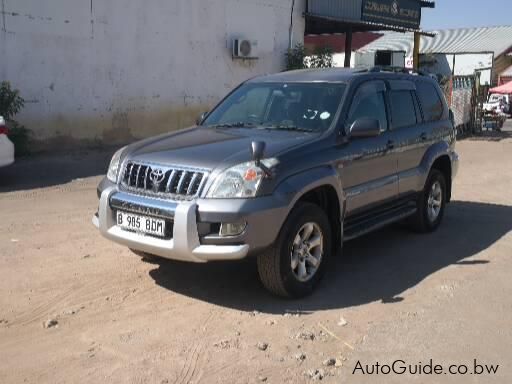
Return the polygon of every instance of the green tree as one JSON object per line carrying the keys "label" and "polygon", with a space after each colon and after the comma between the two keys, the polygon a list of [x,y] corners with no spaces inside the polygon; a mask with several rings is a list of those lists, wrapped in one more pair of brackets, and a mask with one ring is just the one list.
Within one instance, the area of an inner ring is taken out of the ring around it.
{"label": "green tree", "polygon": [[286,71],[292,70],[301,69],[307,68],[305,47],[301,44],[297,44],[294,48],[289,49],[286,54]]}
{"label": "green tree", "polygon": [[24,107],[25,101],[20,95],[18,89],[12,89],[9,82],[3,81],[5,82],[0,83],[0,116],[3,116],[9,129],[9,137],[15,145],[17,155],[24,155],[28,153],[29,134],[29,130],[17,122],[14,118],[22,109]]}
{"label": "green tree", "polygon": [[308,56],[305,48],[302,44],[298,44],[293,48],[288,50],[286,54],[286,70],[292,70],[310,68],[329,68],[333,67],[333,50],[329,47],[325,47],[317,48],[313,54],[314,55]]}
{"label": "green tree", "polygon": [[19,90],[13,90],[9,82],[3,81],[5,82],[0,83],[0,116],[3,116],[6,121],[12,121],[15,115],[20,112],[24,105],[24,100],[19,94]]}
{"label": "green tree", "polygon": [[329,47],[323,47],[321,48],[317,48],[310,60],[310,68],[333,68],[333,50]]}

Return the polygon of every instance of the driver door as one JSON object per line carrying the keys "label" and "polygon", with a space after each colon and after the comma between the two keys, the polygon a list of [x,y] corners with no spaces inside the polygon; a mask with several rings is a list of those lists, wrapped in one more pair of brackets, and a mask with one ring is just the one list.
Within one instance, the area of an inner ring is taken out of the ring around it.
{"label": "driver door", "polygon": [[367,210],[398,197],[398,177],[397,173],[398,167],[395,149],[394,133],[390,130],[390,126],[386,98],[386,84],[381,80],[366,82],[359,86],[354,95],[345,126],[347,136],[353,122],[360,118],[374,118],[380,122],[381,132],[379,136],[374,137],[350,139],[348,146],[344,147],[344,154],[342,164],[342,179],[346,195],[346,212],[348,216]]}

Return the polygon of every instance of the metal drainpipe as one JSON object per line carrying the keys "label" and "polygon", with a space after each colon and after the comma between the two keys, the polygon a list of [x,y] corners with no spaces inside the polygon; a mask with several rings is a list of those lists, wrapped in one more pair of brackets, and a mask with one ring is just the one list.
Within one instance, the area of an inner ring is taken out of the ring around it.
{"label": "metal drainpipe", "polygon": [[295,0],[292,0],[291,13],[290,23],[289,36],[289,49],[292,49],[293,47],[293,18],[294,14]]}

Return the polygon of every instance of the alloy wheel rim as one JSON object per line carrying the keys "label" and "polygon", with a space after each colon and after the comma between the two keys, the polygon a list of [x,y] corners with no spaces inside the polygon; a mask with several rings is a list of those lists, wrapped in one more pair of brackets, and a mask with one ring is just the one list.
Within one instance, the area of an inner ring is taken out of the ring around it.
{"label": "alloy wheel rim", "polygon": [[432,223],[436,221],[439,216],[441,210],[443,197],[442,194],[442,188],[440,183],[441,182],[437,181],[433,183],[431,188],[429,192],[427,203],[427,210],[429,221]]}
{"label": "alloy wheel rim", "polygon": [[291,268],[294,275],[299,281],[304,282],[311,280],[318,270],[323,257],[324,241],[322,232],[320,226],[313,222],[308,222],[301,227],[294,238],[291,253]]}

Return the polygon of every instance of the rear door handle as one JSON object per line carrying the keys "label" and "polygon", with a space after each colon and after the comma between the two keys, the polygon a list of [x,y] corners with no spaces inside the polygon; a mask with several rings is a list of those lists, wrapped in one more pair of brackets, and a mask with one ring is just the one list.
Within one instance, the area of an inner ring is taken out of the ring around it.
{"label": "rear door handle", "polygon": [[395,145],[394,141],[390,140],[387,143],[387,149],[389,150],[394,149]]}
{"label": "rear door handle", "polygon": [[428,138],[427,134],[425,133],[427,132],[423,132],[422,134],[421,132],[420,138],[422,141],[426,141]]}

